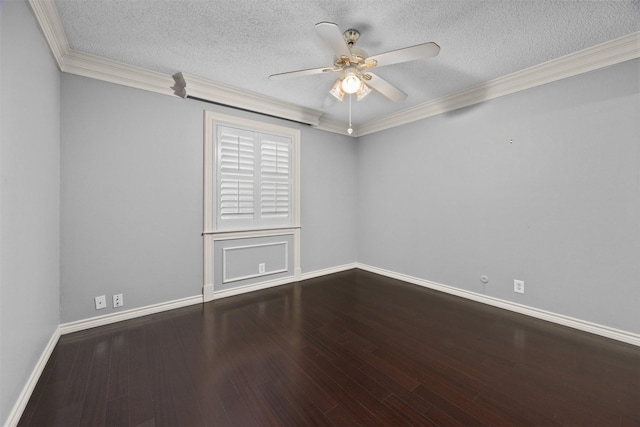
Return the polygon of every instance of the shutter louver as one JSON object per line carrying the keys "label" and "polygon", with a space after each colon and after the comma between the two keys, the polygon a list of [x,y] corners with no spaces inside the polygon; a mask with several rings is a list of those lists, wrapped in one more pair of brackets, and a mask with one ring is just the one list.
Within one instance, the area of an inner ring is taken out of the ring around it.
{"label": "shutter louver", "polygon": [[290,214],[290,145],[289,141],[276,141],[274,137],[261,140],[260,150],[261,183],[260,192],[261,217],[266,219],[271,218],[288,218]]}
{"label": "shutter louver", "polygon": [[240,135],[232,129],[223,129],[219,137],[219,162],[220,167],[219,174],[220,185],[219,198],[220,218],[224,220],[243,219],[253,220],[254,213],[254,139]]}

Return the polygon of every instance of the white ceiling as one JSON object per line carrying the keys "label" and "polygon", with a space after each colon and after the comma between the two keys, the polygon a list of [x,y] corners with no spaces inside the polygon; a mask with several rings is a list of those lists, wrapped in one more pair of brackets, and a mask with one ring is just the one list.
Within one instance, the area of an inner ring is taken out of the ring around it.
{"label": "white ceiling", "polygon": [[640,30],[640,1],[521,1],[323,0],[54,0],[72,49],[167,74],[182,72],[324,112],[324,117],[343,122],[347,120],[347,102],[337,102],[329,107],[321,107],[336,75],[321,74],[276,81],[267,79],[270,74],[294,70],[328,66],[332,61],[332,53],[315,33],[314,24],[323,21],[335,22],[343,30],[355,27],[361,34],[357,46],[371,55],[430,41],[441,45],[439,57],[377,68],[375,73],[409,94],[405,101],[397,104],[375,92],[353,105],[353,123],[362,123],[475,86],[482,83]]}

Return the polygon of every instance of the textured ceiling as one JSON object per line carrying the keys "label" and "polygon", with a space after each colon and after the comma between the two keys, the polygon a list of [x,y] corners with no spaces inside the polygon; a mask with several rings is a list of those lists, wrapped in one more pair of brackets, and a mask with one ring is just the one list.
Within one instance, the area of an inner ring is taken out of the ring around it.
{"label": "textured ceiling", "polygon": [[71,48],[77,50],[168,74],[183,72],[322,111],[328,119],[346,122],[348,112],[346,102],[321,107],[336,75],[321,74],[276,81],[267,79],[270,74],[294,70],[328,66],[332,61],[332,53],[315,33],[314,24],[323,21],[335,22],[343,30],[355,27],[361,34],[357,46],[371,55],[430,41],[441,45],[439,57],[377,68],[375,73],[409,94],[403,103],[394,103],[375,92],[353,105],[353,123],[361,123],[468,88],[473,86],[640,30],[640,1],[532,1],[312,0],[55,0]]}

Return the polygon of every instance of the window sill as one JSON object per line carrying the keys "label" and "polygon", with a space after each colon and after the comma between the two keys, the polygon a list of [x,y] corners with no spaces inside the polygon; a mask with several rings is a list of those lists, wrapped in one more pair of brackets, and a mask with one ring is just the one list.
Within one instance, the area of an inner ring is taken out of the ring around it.
{"label": "window sill", "polygon": [[293,234],[302,228],[299,226],[290,226],[292,227],[269,228],[263,229],[241,230],[217,231],[204,231],[201,236],[212,236],[213,240],[222,240],[244,238],[263,237]]}

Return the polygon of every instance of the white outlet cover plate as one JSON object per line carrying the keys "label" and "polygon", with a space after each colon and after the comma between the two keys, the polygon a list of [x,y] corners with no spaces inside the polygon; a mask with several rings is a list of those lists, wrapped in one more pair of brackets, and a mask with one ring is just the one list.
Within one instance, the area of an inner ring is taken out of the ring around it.
{"label": "white outlet cover plate", "polygon": [[102,296],[95,297],[95,304],[96,310],[102,309],[106,308],[106,299],[104,295]]}
{"label": "white outlet cover plate", "polygon": [[123,295],[121,294],[115,294],[117,295],[113,295],[113,307],[115,308],[123,306]]}
{"label": "white outlet cover plate", "polygon": [[520,280],[514,280],[514,292],[524,294],[524,281]]}

